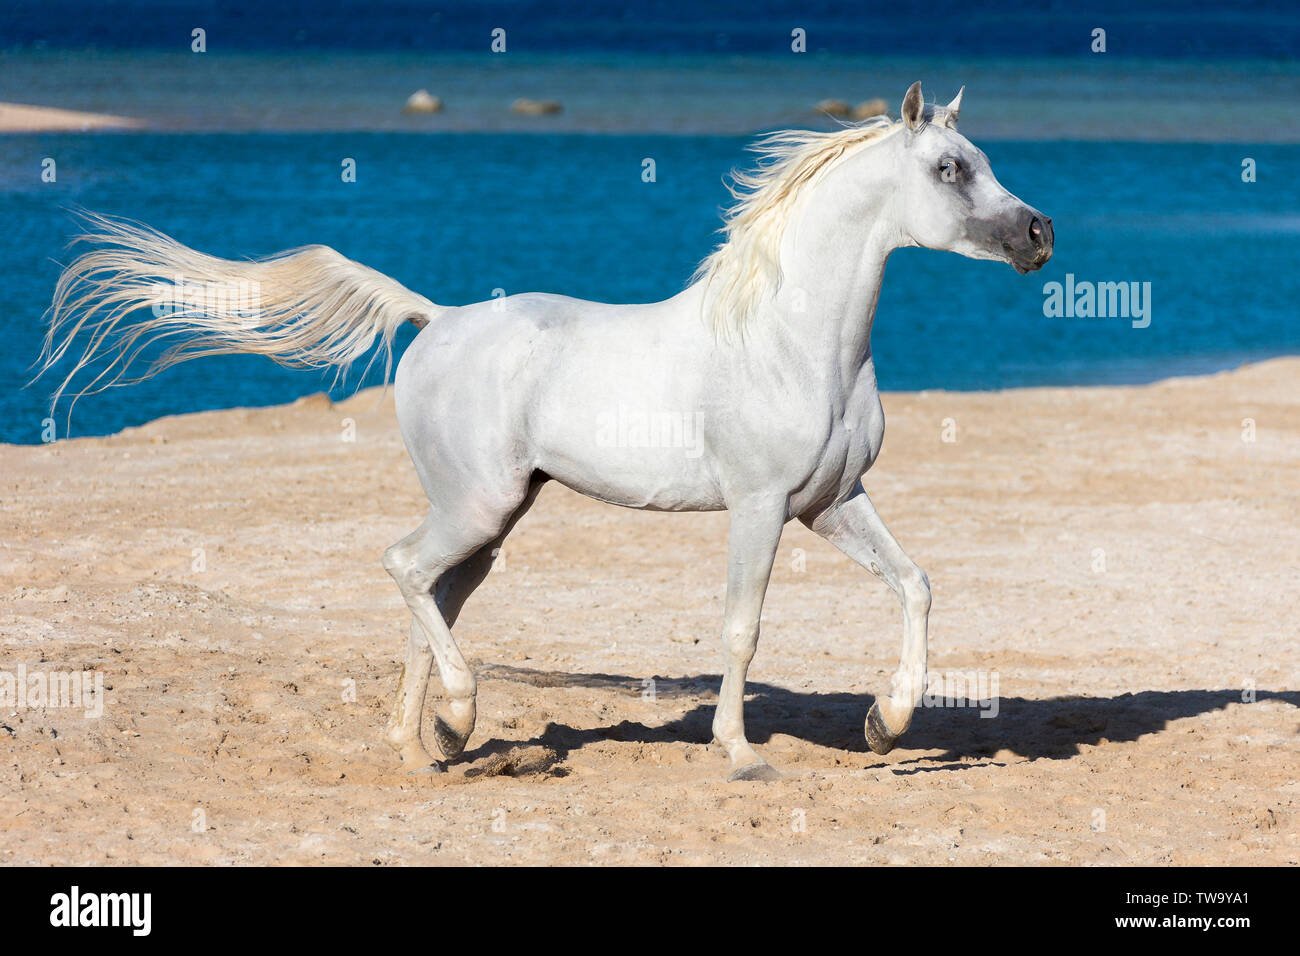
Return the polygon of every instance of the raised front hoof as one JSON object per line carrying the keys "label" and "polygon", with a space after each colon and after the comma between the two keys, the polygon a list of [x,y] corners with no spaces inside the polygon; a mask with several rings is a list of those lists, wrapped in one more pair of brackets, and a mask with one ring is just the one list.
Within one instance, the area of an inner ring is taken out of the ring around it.
{"label": "raised front hoof", "polygon": [[434,775],[446,773],[446,767],[443,762],[434,760],[426,766],[408,771],[407,776],[430,775]]}
{"label": "raised front hoof", "polygon": [[873,703],[867,715],[865,726],[865,737],[871,751],[879,755],[886,755],[894,748],[900,736],[890,732],[882,717],[878,704]]}
{"label": "raised front hoof", "polygon": [[772,782],[780,779],[781,775],[776,769],[764,762],[757,762],[733,771],[728,778],[729,782],[743,781],[756,782]]}
{"label": "raised front hoof", "polygon": [[435,716],[434,732],[437,744],[444,757],[448,760],[454,760],[462,754],[471,733],[460,734],[439,716]]}

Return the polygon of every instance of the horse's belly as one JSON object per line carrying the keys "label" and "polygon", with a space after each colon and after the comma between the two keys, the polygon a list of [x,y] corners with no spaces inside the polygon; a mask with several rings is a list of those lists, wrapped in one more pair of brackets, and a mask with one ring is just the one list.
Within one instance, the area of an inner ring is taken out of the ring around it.
{"label": "horse's belly", "polygon": [[662,511],[704,511],[721,510],[726,507],[709,468],[701,455],[689,457],[694,453],[689,446],[617,445],[578,448],[539,450],[538,469],[573,490],[600,501],[631,508]]}
{"label": "horse's belly", "polygon": [[699,371],[693,371],[684,345],[664,339],[633,345],[614,335],[610,326],[609,335],[575,334],[546,366],[524,414],[538,469],[577,491],[602,501],[635,508],[670,511],[715,510],[724,507],[718,488],[707,429],[710,420],[699,399]]}

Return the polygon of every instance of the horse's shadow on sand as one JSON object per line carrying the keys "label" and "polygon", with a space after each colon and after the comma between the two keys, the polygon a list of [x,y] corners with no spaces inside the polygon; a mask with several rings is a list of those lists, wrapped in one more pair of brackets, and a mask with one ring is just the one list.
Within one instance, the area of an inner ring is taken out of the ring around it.
{"label": "horse's shadow on sand", "polygon": [[[1243,703],[1242,689],[1147,691],[1110,697],[1064,697],[1040,700],[1006,697],[998,699],[996,717],[982,717],[980,707],[921,707],[916,711],[911,728],[899,743],[899,750],[941,751],[910,762],[946,764],[970,758],[986,758],[1005,750],[1027,759],[1067,759],[1080,753],[1080,747],[1105,741],[1130,742],[1165,729],[1171,721],[1224,709],[1228,704]],[[746,730],[750,742],[763,745],[775,734],[788,735],[816,745],[870,756],[861,728],[872,699],[860,694],[799,691],[752,681],[747,683]],[[654,699],[703,698],[687,713],[653,726],[630,720],[583,730],[552,721],[534,742],[554,750],[561,760],[586,745],[610,740],[642,743],[709,742],[720,674],[654,678]],[[647,685],[642,679],[623,675],[551,672],[493,664],[479,671],[483,678],[527,683],[537,687],[580,687],[606,690],[633,698],[645,696]],[[1279,700],[1300,709],[1300,691],[1257,691],[1255,701]],[[472,760],[510,746],[501,742],[487,742],[465,755]]]}

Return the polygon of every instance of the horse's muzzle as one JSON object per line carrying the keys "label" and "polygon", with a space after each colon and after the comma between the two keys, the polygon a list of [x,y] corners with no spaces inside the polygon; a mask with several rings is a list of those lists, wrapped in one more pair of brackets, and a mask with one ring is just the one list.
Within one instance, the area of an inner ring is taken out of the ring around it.
{"label": "horse's muzzle", "polygon": [[1025,223],[1015,241],[1004,242],[1004,248],[1013,267],[1022,274],[1041,268],[1052,256],[1054,245],[1054,232],[1051,219],[1030,208]]}

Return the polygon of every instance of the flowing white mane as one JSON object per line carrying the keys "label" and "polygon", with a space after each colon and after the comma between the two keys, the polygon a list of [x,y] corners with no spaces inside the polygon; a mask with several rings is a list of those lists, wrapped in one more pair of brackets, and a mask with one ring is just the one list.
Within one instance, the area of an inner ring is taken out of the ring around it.
{"label": "flowing white mane", "polygon": [[723,241],[699,266],[692,280],[704,282],[704,311],[716,334],[723,337],[742,334],[746,323],[757,304],[777,291],[782,280],[779,254],[782,235],[800,198],[836,163],[858,147],[874,142],[903,125],[884,116],[829,132],[786,130],[767,135],[750,147],[761,159],[753,171],[734,170],[728,188],[737,204],[724,212]]}

